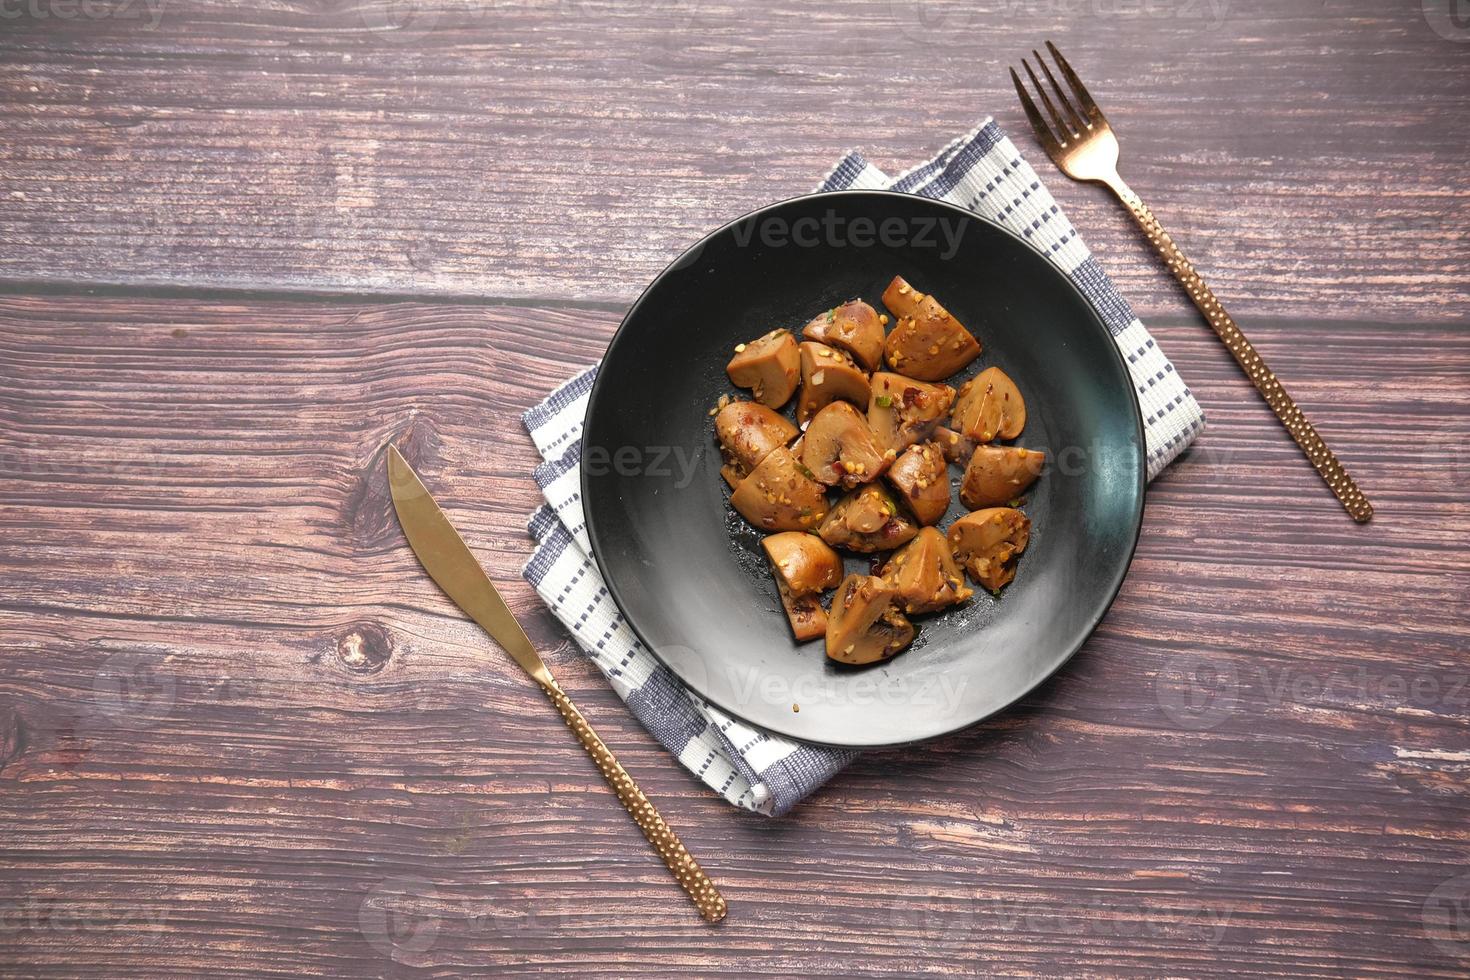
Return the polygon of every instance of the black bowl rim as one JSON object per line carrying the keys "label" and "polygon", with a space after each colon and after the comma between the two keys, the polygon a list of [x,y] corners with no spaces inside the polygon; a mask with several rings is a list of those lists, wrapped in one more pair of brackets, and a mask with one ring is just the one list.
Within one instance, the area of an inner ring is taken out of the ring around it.
{"label": "black bowl rim", "polygon": [[[1147,487],[1147,443],[1138,398],[1124,357],[1091,300],[1039,249],[1014,232],[974,212],[939,199],[890,190],[862,189],[816,192],[794,196],[751,210],[714,229],[681,253],[650,281],[627,311],[606,347],[604,358],[615,347],[649,295],[673,272],[683,267],[687,257],[738,224],[802,201],[819,198],[837,203],[848,198],[889,197],[924,202],[998,230],[1042,258],[1071,292],[1083,302],[1091,322],[1107,340],[1107,346],[1125,378],[1130,378],[1127,388],[1134,408],[1135,438],[1140,453],[1132,536],[1127,555],[1092,623],[1073,646],[1031,685],[989,713],[962,722],[949,729],[906,740],[852,743],[818,741],[774,732],[797,743],[852,750],[893,748],[930,742],[970,728],[1010,708],[1051,679],[1086,644],[1111,609],[1131,568],[1141,534]],[[688,683],[645,637],[627,610],[615,580],[604,574],[604,582],[623,619],[653,657],[683,683]],[[590,478],[584,466],[579,480],[585,522],[594,560],[599,550],[599,529],[590,504]],[[609,376],[600,369],[591,390],[583,423],[583,439]],[[697,688],[694,692],[750,726],[766,731]]]}

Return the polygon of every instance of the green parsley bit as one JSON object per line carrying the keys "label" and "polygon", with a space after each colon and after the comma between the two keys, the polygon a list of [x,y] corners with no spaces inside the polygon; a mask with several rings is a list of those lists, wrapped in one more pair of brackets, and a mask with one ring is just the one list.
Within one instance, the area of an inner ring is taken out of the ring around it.
{"label": "green parsley bit", "polygon": [[886,395],[879,395],[875,400],[877,405],[882,408],[890,408],[893,403],[891,396],[884,394]]}

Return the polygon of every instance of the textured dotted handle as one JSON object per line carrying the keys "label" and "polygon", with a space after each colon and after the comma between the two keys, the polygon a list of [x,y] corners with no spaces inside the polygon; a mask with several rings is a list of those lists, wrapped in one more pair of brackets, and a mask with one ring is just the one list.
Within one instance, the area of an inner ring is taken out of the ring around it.
{"label": "textured dotted handle", "polygon": [[720,922],[727,914],[727,904],[718,890],[665,821],[568,697],[554,681],[541,685],[570,728],[596,763],[601,773],[674,876],[692,900],[703,918],[710,923]]}
{"label": "textured dotted handle", "polygon": [[1352,518],[1359,523],[1370,521],[1374,508],[1277,379],[1143,201],[1119,179],[1113,189],[1129,209],[1155,249],[1250,380]]}

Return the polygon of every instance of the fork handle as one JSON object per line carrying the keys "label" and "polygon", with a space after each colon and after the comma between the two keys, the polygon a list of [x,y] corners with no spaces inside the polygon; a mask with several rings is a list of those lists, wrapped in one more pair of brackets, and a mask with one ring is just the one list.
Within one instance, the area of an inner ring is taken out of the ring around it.
{"label": "fork handle", "polygon": [[1119,178],[1106,182],[1129,210],[1149,241],[1241,368],[1354,521],[1364,523],[1373,517],[1373,507],[1297,405],[1156,218],[1140,197]]}
{"label": "fork handle", "polygon": [[718,890],[672,829],[668,826],[655,806],[644,794],[554,679],[540,682],[543,690],[596,764],[604,778],[707,922],[717,923],[727,914],[727,904]]}

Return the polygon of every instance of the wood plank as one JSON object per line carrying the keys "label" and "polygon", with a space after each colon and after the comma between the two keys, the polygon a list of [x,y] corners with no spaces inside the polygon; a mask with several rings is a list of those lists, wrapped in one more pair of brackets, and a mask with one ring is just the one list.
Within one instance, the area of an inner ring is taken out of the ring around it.
{"label": "wood plank", "polygon": [[[780,822],[737,813],[693,781],[636,725],[519,579],[535,455],[516,417],[561,378],[598,355],[617,320],[609,311],[568,307],[0,296],[0,631],[0,968],[13,977],[455,975],[691,976],[1134,975],[1463,976],[1470,945],[1448,916],[1470,862],[1470,574],[1462,555],[1470,520],[1462,489],[1470,459],[1470,332],[1460,325],[1261,323],[1258,342],[1380,506],[1370,527],[1348,523],[1219,347],[1195,321],[1152,325],[1211,415],[1205,440],[1152,487],[1136,565],[1106,623],[1067,669],[1016,708],[973,730],[920,749],[869,754]],[[715,932],[702,927],[547,706],[422,577],[390,514],[380,457],[386,440],[402,437],[573,694],[731,897],[733,916]]]}
{"label": "wood plank", "polygon": [[1048,36],[1069,52],[1122,133],[1127,174],[1242,320],[1266,316],[1455,322],[1464,317],[1463,262],[1470,207],[1462,172],[1470,118],[1460,33],[1414,4],[1362,0],[1172,0],[976,4],[970,0],[823,0],[797,4],[663,1],[648,9],[606,0],[470,5],[442,0],[252,6],[229,3],[165,4],[155,20],[141,1],[127,5],[29,4],[0,32],[0,277],[13,282],[141,283],[581,300],[625,305],[662,266],[703,233],[752,207],[809,190],[844,150],[857,145],[897,172],[992,112],[1044,174],[1131,300],[1148,314],[1182,314],[1187,307],[1119,208],[1097,189],[1066,183],[1037,154],[1003,68]]}

